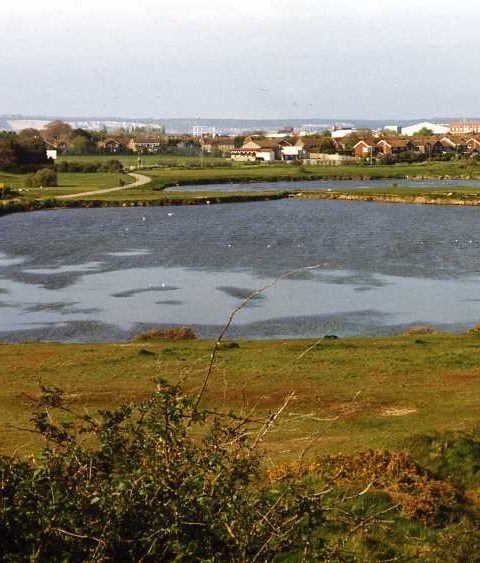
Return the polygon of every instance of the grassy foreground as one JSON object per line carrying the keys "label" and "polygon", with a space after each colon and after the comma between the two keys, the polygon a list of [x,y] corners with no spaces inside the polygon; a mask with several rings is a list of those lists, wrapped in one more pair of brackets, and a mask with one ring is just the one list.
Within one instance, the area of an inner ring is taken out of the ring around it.
{"label": "grassy foreground", "polygon": [[[221,350],[205,397],[207,404],[223,409],[251,409],[262,415],[276,410],[290,392],[295,391],[295,399],[281,422],[269,435],[268,450],[274,462],[296,458],[311,440],[316,454],[345,452],[350,453],[372,447],[398,447],[412,434],[473,428],[478,422],[478,398],[480,391],[480,337],[468,335],[423,335],[381,338],[348,338],[335,340],[239,341],[239,346]],[[195,393],[200,386],[212,347],[209,341],[156,341],[110,344],[60,344],[56,343],[2,344],[0,348],[0,421],[0,452],[11,453],[17,448],[28,454],[40,446],[33,435],[20,429],[28,427],[31,408],[27,396],[39,396],[39,382],[57,385],[65,390],[68,400],[74,408],[94,411],[127,401],[139,401],[152,393],[154,378],[161,376],[174,383],[182,379],[187,390]]]}

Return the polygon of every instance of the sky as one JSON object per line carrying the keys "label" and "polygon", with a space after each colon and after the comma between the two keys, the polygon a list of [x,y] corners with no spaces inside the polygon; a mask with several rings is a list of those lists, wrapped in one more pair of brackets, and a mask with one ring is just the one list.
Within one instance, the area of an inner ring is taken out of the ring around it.
{"label": "sky", "polygon": [[234,0],[18,0],[0,3],[0,114],[46,115],[50,116],[254,118],[398,119],[480,115],[480,33],[480,2],[476,0],[399,0],[393,3],[382,0]]}

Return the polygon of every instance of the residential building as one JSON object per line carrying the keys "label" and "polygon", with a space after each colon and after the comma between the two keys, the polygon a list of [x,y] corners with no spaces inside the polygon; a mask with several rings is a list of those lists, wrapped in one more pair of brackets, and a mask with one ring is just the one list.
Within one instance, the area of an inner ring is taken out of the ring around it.
{"label": "residential building", "polygon": [[145,154],[155,154],[159,153],[161,149],[164,145],[163,139],[158,137],[146,137],[144,138],[130,139],[127,148],[133,152]]}
{"label": "residential building", "polygon": [[379,151],[379,147],[377,145],[377,140],[368,138],[370,139],[362,139],[355,144],[353,148],[354,156],[358,158],[369,158],[373,157],[377,155]]}
{"label": "residential building", "polygon": [[113,138],[108,138],[104,140],[106,141],[101,142],[99,146],[106,152],[114,154],[116,153],[123,152],[126,148],[125,142],[119,139]]}
{"label": "residential building", "polygon": [[395,158],[401,153],[410,151],[414,149],[413,143],[409,140],[401,138],[390,138],[386,139],[382,139],[376,143],[379,151],[382,155]]}
{"label": "residential building", "polygon": [[451,134],[460,135],[467,135],[480,133],[480,122],[455,122],[450,124],[449,129]]}
{"label": "residential building", "polygon": [[231,151],[231,159],[238,161],[270,161],[279,160],[281,157],[281,147],[290,144],[285,141],[278,141],[273,139],[257,138],[248,137],[242,147]]}
{"label": "residential building", "polygon": [[227,136],[219,136],[215,137],[207,137],[202,140],[202,150],[206,153],[210,154],[215,153],[219,153],[223,156],[228,157],[230,156],[232,151],[236,148],[234,142],[234,138]]}

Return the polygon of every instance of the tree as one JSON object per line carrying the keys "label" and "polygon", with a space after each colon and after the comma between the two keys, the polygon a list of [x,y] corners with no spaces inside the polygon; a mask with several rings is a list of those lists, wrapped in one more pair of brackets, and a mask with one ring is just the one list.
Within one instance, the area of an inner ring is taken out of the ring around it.
{"label": "tree", "polygon": [[63,140],[71,140],[73,131],[70,125],[59,120],[56,120],[46,125],[43,131],[43,134],[46,139],[58,141]]}
{"label": "tree", "polygon": [[0,170],[14,170],[18,168],[21,164],[18,144],[14,140],[8,139],[0,139]]}
{"label": "tree", "polygon": [[89,151],[89,140],[84,136],[78,135],[73,138],[71,152],[74,154],[87,154]]}
{"label": "tree", "polygon": [[33,129],[29,129],[21,132],[16,139],[19,147],[21,164],[26,168],[34,168],[39,166],[48,164],[48,161],[46,153],[47,147],[39,132]]}
{"label": "tree", "polygon": [[424,136],[432,136],[434,133],[432,129],[426,127],[422,127],[422,128],[415,132],[415,135]]}
{"label": "tree", "polygon": [[236,136],[234,139],[234,146],[235,148],[239,148],[244,144],[245,140],[245,136]]}

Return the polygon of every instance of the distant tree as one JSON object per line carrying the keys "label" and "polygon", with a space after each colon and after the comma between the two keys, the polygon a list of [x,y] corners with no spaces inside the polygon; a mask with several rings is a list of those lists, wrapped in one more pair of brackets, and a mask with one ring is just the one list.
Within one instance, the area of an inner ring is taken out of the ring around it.
{"label": "distant tree", "polygon": [[39,130],[34,128],[29,128],[21,130],[18,134],[17,133],[16,140],[20,143],[28,141],[32,139],[36,139],[41,137],[41,134]]}
{"label": "distant tree", "polygon": [[18,144],[14,141],[9,139],[0,139],[0,170],[13,170],[18,168],[21,163]]}
{"label": "distant tree", "polygon": [[359,142],[360,138],[360,137],[355,134],[345,136],[344,140],[345,152],[347,154],[352,154],[354,150],[354,146]]}
{"label": "distant tree", "polygon": [[89,144],[89,139],[82,135],[78,135],[73,138],[72,143],[72,147],[69,152],[76,154],[88,154],[89,150],[90,142]]}
{"label": "distant tree", "polygon": [[48,163],[46,152],[47,147],[45,142],[38,131],[33,129],[28,129],[21,132],[18,136],[16,141],[19,147],[21,163],[23,167],[32,168],[37,168],[38,166],[45,165]]}
{"label": "distant tree", "polygon": [[47,165],[46,146],[43,140],[36,130],[31,129],[20,132],[21,133],[10,138],[0,139],[0,169],[7,170],[29,171],[38,169],[38,167]]}
{"label": "distant tree", "polygon": [[73,130],[70,125],[59,120],[56,120],[46,125],[43,131],[44,137],[50,140],[60,141],[61,140],[70,140],[73,136]]}
{"label": "distant tree", "polygon": [[235,148],[239,148],[244,144],[245,140],[245,136],[236,136],[234,139],[234,144]]}
{"label": "distant tree", "polygon": [[434,134],[432,129],[426,127],[422,127],[422,128],[415,132],[415,135],[424,136],[430,136]]}
{"label": "distant tree", "polygon": [[336,147],[331,137],[331,134],[327,135],[323,134],[322,135],[319,140],[319,148],[321,153],[330,154],[335,154],[336,152]]}

